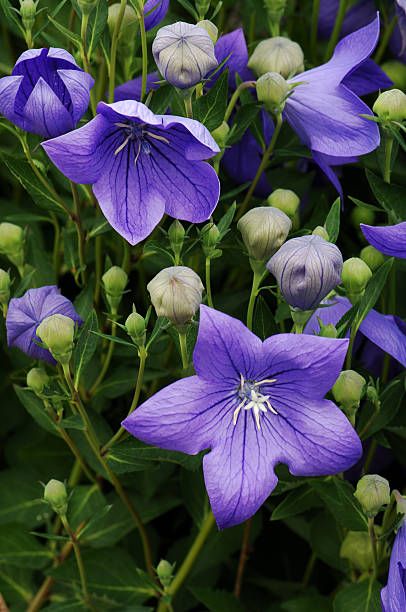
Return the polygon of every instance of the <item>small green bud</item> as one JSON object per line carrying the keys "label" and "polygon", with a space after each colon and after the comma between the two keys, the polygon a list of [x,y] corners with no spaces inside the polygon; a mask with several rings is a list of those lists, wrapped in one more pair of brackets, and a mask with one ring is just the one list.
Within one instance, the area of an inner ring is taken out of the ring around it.
{"label": "small green bud", "polygon": [[296,193],[289,189],[283,189],[279,188],[274,191],[269,195],[267,199],[267,203],[271,206],[277,208],[285,213],[292,221],[297,213],[300,204],[300,200]]}
{"label": "small green bud", "polygon": [[360,222],[368,225],[373,225],[375,220],[375,212],[371,210],[364,207],[356,206],[358,207],[353,208],[350,215],[351,222],[354,227],[359,230]]}
{"label": "small green bud", "polygon": [[341,372],[332,389],[332,393],[335,400],[342,408],[353,424],[355,420],[355,415],[366,387],[366,382],[364,378],[354,370],[345,370]]}
{"label": "small green bud", "polygon": [[377,409],[380,409],[380,404],[381,404],[378,391],[374,385],[374,384],[370,383],[367,387],[366,392],[366,396],[369,401],[377,407]]}
{"label": "small green bud", "polygon": [[227,140],[230,130],[230,128],[227,122],[223,121],[218,127],[211,132],[212,137],[213,137],[220,148],[224,150]]}
{"label": "small green bud", "polygon": [[75,324],[71,318],[61,314],[54,314],[44,319],[37,328],[36,333],[46,347],[51,353],[55,360],[63,365],[68,364],[71,358],[73,347],[73,343]]}
{"label": "small green bud", "polygon": [[358,482],[354,496],[355,496],[365,512],[370,518],[374,517],[379,513],[383,506],[390,503],[390,486],[388,481],[384,478],[375,474],[363,476]]}
{"label": "small green bud", "polygon": [[22,267],[24,263],[24,231],[21,227],[11,223],[5,222],[0,223],[0,253],[7,257],[12,263],[18,267]]}
{"label": "small green bud", "polygon": [[38,395],[42,394],[44,388],[48,385],[49,381],[49,377],[45,371],[41,368],[32,368],[27,374],[26,380],[27,386],[31,389]]}
{"label": "small green bud", "polygon": [[179,220],[174,220],[170,226],[168,230],[168,235],[172,250],[176,255],[180,255],[184,241],[185,235],[185,230],[182,224]]}
{"label": "small green bud", "polygon": [[200,27],[206,31],[209,35],[213,43],[216,43],[218,38],[218,29],[215,25],[215,24],[208,20],[205,19],[200,21],[196,24],[199,28]]}
{"label": "small green bud", "polygon": [[56,513],[63,516],[66,515],[67,510],[68,506],[68,497],[65,485],[61,482],[52,478],[45,487],[43,498],[52,508]]}
{"label": "small green bud", "polygon": [[248,63],[248,67],[252,69],[258,77],[268,72],[277,72],[286,79],[304,70],[304,56],[301,47],[295,42],[287,38],[278,36],[261,41],[257,46]]}
{"label": "small green bud", "polygon": [[0,268],[0,306],[7,306],[9,301],[10,295],[10,289],[11,281],[10,276],[8,272]]}
{"label": "small green bud", "polygon": [[81,10],[83,15],[89,15],[98,4],[100,0],[78,0],[78,5]]}
{"label": "small green bud", "polygon": [[38,0],[36,2],[33,0],[20,0],[20,14],[24,28],[27,30],[31,30],[33,27],[35,22],[37,6],[38,4]]}
{"label": "small green bud", "polygon": [[337,330],[334,325],[330,323],[331,324],[324,325],[321,320],[322,319],[319,319],[320,329],[320,331],[318,335],[322,337],[333,338],[337,338],[338,334]]}
{"label": "small green bud", "polygon": [[159,563],[156,569],[157,575],[163,587],[167,587],[170,585],[173,579],[173,576],[175,565],[170,563],[166,560],[162,559]]}
{"label": "small green bud", "polygon": [[112,313],[116,313],[128,281],[128,276],[122,268],[118,266],[113,266],[103,274],[102,278],[106,299]]}
{"label": "small green bud", "polygon": [[397,512],[398,514],[402,514],[406,516],[406,498],[400,494],[399,490],[395,490],[394,489],[393,494],[395,498],[397,507]]}
{"label": "small green bud", "polygon": [[[127,56],[132,52],[135,43],[138,24],[138,19],[134,8],[127,3],[122,20],[118,37],[118,45],[123,56]],[[109,6],[107,22],[111,38],[114,32],[120,11],[120,3],[116,3]]]}
{"label": "small green bud", "polygon": [[373,558],[369,533],[362,531],[349,531],[346,535],[341,545],[340,552],[340,557],[347,559],[354,568],[361,572],[366,572],[373,568]]}
{"label": "small green bud", "polygon": [[385,261],[385,256],[379,251],[374,247],[372,245],[368,245],[361,250],[360,257],[368,266],[374,273]]}
{"label": "small green bud", "polygon": [[329,236],[324,226],[317,226],[312,232],[313,235],[317,235],[323,238],[324,240],[329,241]]}
{"label": "small green bud", "polygon": [[201,233],[203,251],[206,257],[210,256],[218,244],[220,237],[220,232],[218,228],[214,223],[210,222],[203,227]]}
{"label": "small green bud", "polygon": [[288,235],[292,225],[291,221],[287,215],[279,209],[268,206],[254,208],[244,214],[238,222],[237,227],[241,234],[249,255],[252,259],[263,262],[268,261],[273,254],[278,250],[285,241]]}
{"label": "small green bud", "polygon": [[146,334],[146,325],[144,317],[135,311],[127,317],[125,324],[126,330],[128,334],[132,340],[137,346],[141,346],[145,344]]}
{"label": "small green bud", "polygon": [[389,60],[381,65],[382,69],[393,82],[395,88],[402,90],[406,90],[406,67],[404,63],[396,60]]}
{"label": "small green bud", "polygon": [[275,72],[267,72],[257,79],[256,88],[258,100],[264,103],[265,107],[271,112],[279,112],[283,110],[287,96],[291,88],[288,82],[279,74]]}
{"label": "small green bud", "polygon": [[361,259],[356,257],[353,257],[343,262],[342,277],[342,282],[347,292],[347,296],[353,304],[357,303],[364,293],[367,285],[372,276],[372,272],[368,265]]}
{"label": "small green bud", "polygon": [[374,104],[373,109],[374,113],[381,119],[385,121],[401,121],[406,120],[406,94],[398,89],[391,89],[380,94]]}

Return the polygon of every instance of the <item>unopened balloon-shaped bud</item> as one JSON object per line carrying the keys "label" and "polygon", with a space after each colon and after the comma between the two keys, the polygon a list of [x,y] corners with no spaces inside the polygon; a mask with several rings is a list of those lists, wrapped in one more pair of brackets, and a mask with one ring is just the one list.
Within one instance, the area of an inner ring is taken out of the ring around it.
{"label": "unopened balloon-shaped bud", "polygon": [[402,62],[395,60],[390,60],[381,64],[381,68],[392,81],[395,88],[397,88],[403,91],[406,90],[406,65]]}
{"label": "unopened balloon-shaped bud", "polygon": [[361,250],[360,257],[368,266],[374,273],[385,261],[385,256],[379,251],[374,247],[372,245],[368,245]]}
{"label": "unopened balloon-shaped bud", "polygon": [[[134,48],[138,24],[138,18],[134,8],[127,3],[121,23],[118,35],[118,44],[122,55],[127,57],[132,51]],[[109,6],[108,13],[108,19],[107,21],[111,37],[113,37],[121,9],[120,3],[116,3]]]}
{"label": "unopened balloon-shaped bud", "polygon": [[227,122],[223,121],[218,127],[211,132],[211,134],[220,148],[223,149],[225,148],[230,130],[230,128]]}
{"label": "unopened balloon-shaped bud", "polygon": [[351,222],[354,227],[359,230],[360,223],[368,224],[373,226],[375,219],[375,211],[360,206],[356,206],[351,212],[350,216]]}
{"label": "unopened balloon-shaped bud", "polygon": [[106,300],[112,313],[116,314],[128,281],[128,275],[120,266],[113,266],[103,274],[102,279]]}
{"label": "unopened balloon-shaped bud", "polygon": [[199,27],[203,28],[209,35],[213,43],[217,43],[216,42],[218,38],[218,29],[215,24],[208,20],[204,19],[205,20],[199,21],[196,25]]}
{"label": "unopened balloon-shaped bud", "polygon": [[292,225],[291,221],[287,215],[279,209],[267,206],[252,209],[243,215],[238,222],[237,227],[241,234],[250,258],[258,261],[265,262],[279,249],[286,239],[288,235]]}
{"label": "unopened balloon-shaped bud", "polygon": [[258,100],[264,103],[265,107],[272,113],[281,112],[284,107],[286,99],[290,90],[290,84],[279,73],[273,72],[267,72],[258,79],[256,83],[256,89]]}
{"label": "unopened balloon-shaped bud", "polygon": [[78,5],[81,10],[83,15],[89,15],[98,4],[100,0],[76,0],[78,1]]}
{"label": "unopened balloon-shaped bud", "polygon": [[62,516],[66,515],[68,507],[68,495],[64,483],[55,479],[51,479],[47,484],[44,489],[43,498],[51,507],[56,513]]}
{"label": "unopened balloon-shaped bud", "polygon": [[406,94],[402,91],[398,89],[391,89],[380,94],[373,105],[373,111],[379,118],[385,121],[402,121],[406,120]]}
{"label": "unopened balloon-shaped bud", "polygon": [[365,392],[366,386],[366,380],[354,370],[345,370],[340,373],[332,389],[332,393],[335,400],[341,407],[354,425],[356,412],[359,408],[360,402]]}
{"label": "unopened balloon-shaped bud", "polygon": [[44,389],[49,383],[49,377],[47,373],[41,368],[32,368],[27,374],[26,380],[27,386],[32,390],[38,395],[41,395]]}
{"label": "unopened balloon-shaped bud", "polygon": [[248,63],[248,67],[252,69],[258,77],[268,72],[275,72],[281,74],[284,78],[288,78],[304,70],[304,57],[302,49],[296,42],[284,37],[278,36],[261,41],[257,46]]}
{"label": "unopened balloon-shaped bud", "polygon": [[73,342],[75,327],[75,322],[71,318],[61,314],[54,314],[44,319],[37,328],[36,333],[45,346],[51,353],[55,360],[64,365],[68,364],[71,358],[73,347]]}
{"label": "unopened balloon-shaped bud", "polygon": [[199,276],[190,268],[183,266],[173,266],[162,270],[150,281],[147,287],[150,294],[152,303],[158,316],[166,317],[175,325],[182,328],[189,323],[197,311],[202,301],[203,285]]}
{"label": "unopened balloon-shaped bud", "polygon": [[10,297],[10,291],[11,281],[10,276],[8,272],[0,268],[0,305],[3,307],[7,307]]}
{"label": "unopened balloon-shaped bud", "polygon": [[203,251],[206,257],[210,257],[214,252],[220,240],[221,234],[216,224],[209,222],[202,228],[201,235]]}
{"label": "unopened balloon-shaped bud", "polygon": [[172,250],[177,258],[179,257],[182,250],[183,245],[185,236],[185,230],[181,222],[177,219],[173,221],[168,230],[168,236]]}
{"label": "unopened balloon-shaped bud", "polygon": [[344,261],[342,272],[342,282],[347,292],[348,299],[354,304],[360,300],[364,293],[367,285],[372,276],[372,272],[368,265],[361,258],[354,257]]}
{"label": "unopened balloon-shaped bud", "polygon": [[298,211],[300,203],[300,199],[294,191],[287,189],[278,188],[269,195],[267,199],[268,204],[282,211],[293,221]]}
{"label": "unopened balloon-shaped bud", "polygon": [[329,236],[327,231],[324,226],[317,226],[317,227],[313,229],[312,234],[315,235],[319,236],[324,239],[324,240],[329,241]]}
{"label": "unopened balloon-shaped bud", "polygon": [[127,318],[125,322],[126,331],[131,338],[135,345],[139,346],[143,346],[145,344],[146,334],[146,325],[145,318],[134,310]]}
{"label": "unopened balloon-shaped bud", "polygon": [[384,478],[376,474],[369,474],[362,477],[358,482],[354,496],[355,496],[365,512],[370,517],[375,517],[380,511],[382,507],[390,503],[390,486],[388,481]]}
{"label": "unopened balloon-shaped bud", "polygon": [[24,230],[19,226],[8,222],[0,223],[0,253],[9,259],[16,267],[21,268],[24,263]]}
{"label": "unopened balloon-shaped bud", "polygon": [[171,583],[173,579],[174,569],[175,565],[170,563],[166,560],[162,559],[159,563],[156,569],[157,574],[158,578],[161,583],[163,587],[168,587]]}
{"label": "unopened balloon-shaped bud", "polygon": [[367,572],[373,568],[373,557],[370,538],[369,534],[365,531],[349,531],[346,535],[341,545],[340,552],[340,557],[347,559],[352,567],[361,572]]}
{"label": "unopened balloon-shaped bud", "polygon": [[24,28],[29,31],[33,28],[35,21],[38,1],[30,0],[20,0],[20,14]]}
{"label": "unopened balloon-shaped bud", "polygon": [[188,89],[200,82],[212,70],[217,67],[218,62],[215,56],[213,42],[209,34],[201,27],[183,22],[177,22],[159,29],[152,46],[153,56],[160,72],[169,83],[181,89]]}

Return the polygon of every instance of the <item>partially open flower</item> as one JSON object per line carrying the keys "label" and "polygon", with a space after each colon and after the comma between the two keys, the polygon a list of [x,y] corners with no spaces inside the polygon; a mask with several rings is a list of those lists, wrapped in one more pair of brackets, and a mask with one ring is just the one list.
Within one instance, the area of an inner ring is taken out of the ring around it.
{"label": "partially open flower", "polygon": [[389,504],[390,500],[390,486],[388,481],[384,478],[376,474],[369,474],[362,477],[359,481],[354,495],[361,505],[368,516],[373,517],[381,510],[383,506]]}
{"label": "partially open flower", "polygon": [[37,328],[37,335],[42,341],[50,352],[54,359],[63,365],[69,363],[72,354],[75,323],[71,318],[61,314],[54,314],[44,319]]}
{"label": "partially open flower", "polygon": [[163,316],[168,318],[174,324],[178,326],[183,326],[190,321],[200,306],[202,299],[202,293],[204,288],[200,278],[192,269],[184,266],[173,266],[162,270],[150,281],[147,287],[150,294],[152,303],[158,316]]}
{"label": "partially open flower", "polygon": [[265,262],[279,249],[286,239],[291,228],[292,224],[288,216],[280,210],[269,206],[265,206],[252,209],[242,216],[237,226],[242,235],[243,240],[250,257],[256,260]]}
{"label": "partially open flower", "polygon": [[257,46],[247,65],[259,76],[269,72],[277,72],[285,78],[291,77],[304,70],[304,56],[301,47],[295,42],[287,38],[278,36],[261,41]]}

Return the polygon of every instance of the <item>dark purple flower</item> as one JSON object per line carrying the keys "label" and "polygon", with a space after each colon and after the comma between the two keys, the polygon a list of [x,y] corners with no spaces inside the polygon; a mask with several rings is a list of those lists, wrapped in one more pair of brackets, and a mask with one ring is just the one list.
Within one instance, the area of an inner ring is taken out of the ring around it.
{"label": "dark purple flower", "polygon": [[[366,25],[372,21],[376,15],[376,6],[374,0],[356,0],[346,12],[344,20],[341,29],[341,36],[345,36]],[[340,0],[320,0],[319,13],[318,29],[320,37],[328,39],[331,36],[335,23],[339,7]]]}
{"label": "dark purple flower", "polygon": [[[404,366],[406,366],[406,326],[400,318],[392,315],[384,315],[373,309],[372,308],[360,325],[359,334],[363,335],[371,342],[390,355]],[[324,325],[331,324],[336,325],[341,318],[353,306],[347,298],[339,296],[333,298],[325,301],[319,309],[312,315],[307,324],[304,331],[307,334],[318,334],[320,330],[319,318]]]}
{"label": "dark purple flower", "polygon": [[379,251],[386,255],[401,258],[406,258],[406,222],[401,222],[401,223],[394,225],[378,227],[362,224],[360,224],[361,229],[367,241]]}
{"label": "dark purple flower", "polygon": [[357,461],[362,451],[360,440],[344,414],[332,402],[322,399],[334,383],[341,369],[349,341],[285,334],[275,335],[263,342],[238,320],[205,306],[201,306],[200,328],[193,358],[196,375],[175,382],[151,397],[122,423],[132,435],[147,443],[191,454],[210,449],[203,460],[205,482],[214,515],[220,528],[229,527],[242,522],[254,514],[276,486],[277,480],[273,467],[284,462],[294,476],[317,476],[337,473],[347,469]]}
{"label": "dark purple flower", "polygon": [[36,335],[36,330],[38,326],[45,318],[55,314],[61,314],[73,319],[76,323],[81,324],[82,320],[76,312],[72,303],[61,294],[58,287],[52,285],[28,290],[22,297],[10,299],[6,320],[8,347],[16,346],[33,358],[47,361],[51,363],[56,363],[49,351],[38,345],[39,339]]}
{"label": "dark purple flower", "polygon": [[404,62],[406,62],[406,0],[395,0],[395,4],[397,20],[390,42],[390,47],[392,51],[398,58]]}
{"label": "dark purple flower", "polygon": [[144,16],[145,28],[147,31],[150,30],[159,24],[165,17],[169,7],[169,0],[146,0],[144,7]]}
{"label": "dark purple flower", "polygon": [[93,184],[93,190],[103,212],[111,226],[131,244],[136,244],[148,236],[165,213],[175,218],[197,223],[207,220],[211,215],[219,199],[219,181],[215,170],[202,160],[212,157],[220,150],[206,128],[196,120],[169,115],[156,115],[142,103],[128,100],[111,104],[99,103],[96,117],[83,127],[63,136],[47,141],[42,145],[53,162],[68,178],[77,183]]}
{"label": "dark purple flower", "polygon": [[406,608],[406,520],[405,519],[399,529],[394,542],[391,555],[387,586],[381,590],[382,612],[403,612]]}
{"label": "dark purple flower", "polygon": [[227,68],[229,72],[229,83],[233,90],[236,86],[236,76],[238,75],[243,81],[253,79],[253,73],[247,68],[248,60],[248,51],[244,33],[241,27],[227,34],[220,36],[215,45],[215,56],[219,65],[228,58],[220,69],[216,71],[212,78],[208,75],[208,81],[207,85],[211,85],[221,74]]}
{"label": "dark purple flower", "polygon": [[[115,88],[114,97],[114,102],[129,100],[135,100],[139,101],[141,99],[142,81],[142,75],[132,80],[126,82],[120,85]],[[159,82],[161,78],[158,72],[154,72],[147,75],[146,88],[146,93],[157,90],[160,87]]]}
{"label": "dark purple flower", "polygon": [[9,120],[24,130],[48,138],[63,134],[73,129],[86,111],[89,103],[90,91],[94,84],[93,78],[78,67],[73,57],[64,49],[52,48],[31,49],[23,53],[16,62],[11,75],[0,79],[0,112]]}

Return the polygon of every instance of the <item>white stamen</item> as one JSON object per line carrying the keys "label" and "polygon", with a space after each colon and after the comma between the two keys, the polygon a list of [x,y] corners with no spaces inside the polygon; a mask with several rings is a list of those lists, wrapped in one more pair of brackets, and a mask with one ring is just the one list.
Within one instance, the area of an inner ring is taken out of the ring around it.
{"label": "white stamen", "polygon": [[164,137],[148,131],[143,132],[148,135],[152,138],[166,143],[167,144],[169,144],[170,141],[166,138]]}
{"label": "white stamen", "polygon": [[243,399],[233,413],[233,425],[236,425],[240,411],[243,409],[247,411],[252,409],[256,425],[258,430],[261,430],[260,419],[261,413],[266,413],[268,410],[274,414],[278,414],[271,404],[269,395],[264,395],[259,391],[258,387],[263,384],[268,384],[276,382],[276,379],[267,379],[257,382],[246,382],[242,374],[240,374],[240,383],[239,394]]}
{"label": "white stamen", "polygon": [[132,136],[131,133],[130,133],[121,145],[114,151],[114,155],[116,155],[124,149],[128,143]]}

